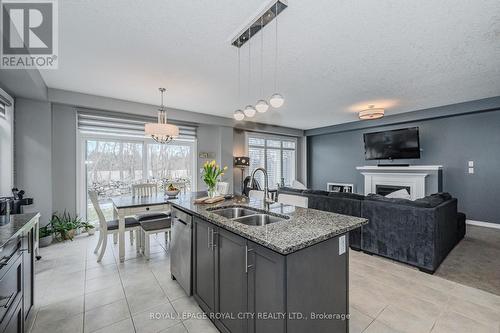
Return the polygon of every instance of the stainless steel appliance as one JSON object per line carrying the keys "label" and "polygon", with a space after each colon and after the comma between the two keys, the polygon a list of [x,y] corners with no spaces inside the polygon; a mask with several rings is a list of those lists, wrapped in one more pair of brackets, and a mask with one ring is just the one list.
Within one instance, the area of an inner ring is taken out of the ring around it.
{"label": "stainless steel appliance", "polygon": [[172,278],[178,281],[178,282],[188,295],[192,295],[192,216],[176,208],[172,208],[171,219],[171,226],[172,230],[170,250],[171,250],[171,257],[170,261]]}

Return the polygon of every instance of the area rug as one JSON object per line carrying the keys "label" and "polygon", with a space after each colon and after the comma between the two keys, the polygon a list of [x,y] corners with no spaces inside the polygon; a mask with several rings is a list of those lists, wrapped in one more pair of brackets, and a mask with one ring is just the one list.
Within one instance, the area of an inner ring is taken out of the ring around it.
{"label": "area rug", "polygon": [[454,248],[435,273],[438,276],[465,285],[483,290],[500,296],[500,229],[487,228],[467,225],[467,233],[464,239]]}

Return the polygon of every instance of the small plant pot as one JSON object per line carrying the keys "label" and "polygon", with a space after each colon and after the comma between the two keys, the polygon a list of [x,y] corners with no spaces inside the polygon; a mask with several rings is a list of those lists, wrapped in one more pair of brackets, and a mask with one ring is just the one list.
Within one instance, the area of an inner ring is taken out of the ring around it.
{"label": "small plant pot", "polygon": [[95,228],[89,228],[91,229],[87,229],[87,232],[89,236],[91,236],[95,234]]}
{"label": "small plant pot", "polygon": [[51,235],[43,237],[42,236],[39,240],[39,245],[42,249],[42,247],[46,247],[50,245],[51,244],[53,240],[53,236]]}
{"label": "small plant pot", "polygon": [[65,238],[65,240],[68,240],[73,239],[76,233],[76,229],[71,229],[70,231],[69,229]]}

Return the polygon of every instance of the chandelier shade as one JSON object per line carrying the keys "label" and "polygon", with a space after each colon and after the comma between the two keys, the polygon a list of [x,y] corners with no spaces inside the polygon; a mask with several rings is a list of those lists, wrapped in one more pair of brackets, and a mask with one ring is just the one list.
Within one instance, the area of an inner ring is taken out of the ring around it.
{"label": "chandelier shade", "polygon": [[165,108],[163,102],[163,96],[166,88],[158,88],[161,93],[161,105],[158,111],[158,122],[154,123],[146,123],[144,129],[146,135],[151,137],[155,141],[162,144],[168,143],[179,136],[179,129],[177,126],[167,123],[167,117]]}

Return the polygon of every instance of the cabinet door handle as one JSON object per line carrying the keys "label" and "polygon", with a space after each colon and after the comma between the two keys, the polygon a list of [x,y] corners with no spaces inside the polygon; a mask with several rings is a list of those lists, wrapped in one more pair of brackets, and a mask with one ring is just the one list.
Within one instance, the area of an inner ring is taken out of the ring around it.
{"label": "cabinet door handle", "polygon": [[211,229],[210,227],[206,227],[208,228],[207,236],[208,240],[207,238],[207,243],[208,249],[211,249],[210,237]]}
{"label": "cabinet door handle", "polygon": [[248,273],[248,269],[254,266],[252,265],[248,265],[248,253],[254,250],[252,249],[248,249],[248,247],[249,246],[245,245],[245,273]]}
{"label": "cabinet door handle", "polygon": [[218,233],[218,232],[215,231],[215,229],[212,229],[212,250],[215,250],[215,247],[217,247],[217,243],[216,245],[214,238],[214,235]]}

